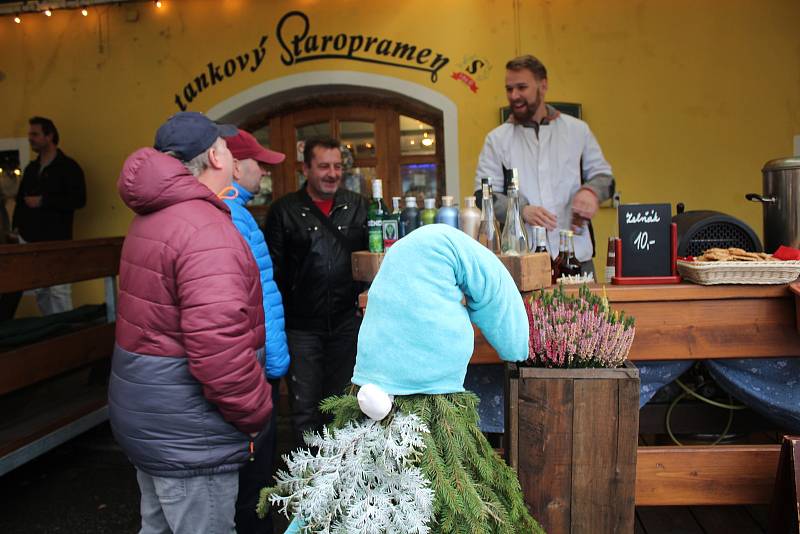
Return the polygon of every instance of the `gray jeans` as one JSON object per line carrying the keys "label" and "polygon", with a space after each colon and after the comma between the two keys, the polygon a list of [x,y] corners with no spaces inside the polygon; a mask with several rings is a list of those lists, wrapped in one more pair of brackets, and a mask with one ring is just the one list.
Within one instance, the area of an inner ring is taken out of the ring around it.
{"label": "gray jeans", "polygon": [[238,491],[238,472],[226,473],[185,478],[159,477],[149,475],[137,468],[137,479],[141,493],[141,529],[138,534],[228,534],[235,533],[235,507]]}

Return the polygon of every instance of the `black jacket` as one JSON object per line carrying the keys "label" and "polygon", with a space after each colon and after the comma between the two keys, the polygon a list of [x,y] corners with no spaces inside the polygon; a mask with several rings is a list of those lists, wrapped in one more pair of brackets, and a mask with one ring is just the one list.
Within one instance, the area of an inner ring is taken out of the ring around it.
{"label": "black jacket", "polygon": [[340,239],[321,221],[326,217],[312,202],[304,185],[301,189],[282,197],[272,205],[266,221],[265,234],[274,266],[274,278],[283,297],[287,328],[299,330],[331,330],[352,316],[357,308],[357,298],[364,285],[353,281],[351,266],[351,252],[367,249],[367,198],[341,188],[336,192],[331,212],[328,219],[341,233]]}
{"label": "black jacket", "polygon": [[[80,166],[58,149],[55,159],[40,172],[39,158],[27,165],[17,195],[12,227],[18,229],[24,241],[31,242],[72,239],[74,210],[84,207],[86,200],[86,193],[84,175]],[[42,196],[42,205],[38,208],[29,208],[25,203],[24,196]]]}

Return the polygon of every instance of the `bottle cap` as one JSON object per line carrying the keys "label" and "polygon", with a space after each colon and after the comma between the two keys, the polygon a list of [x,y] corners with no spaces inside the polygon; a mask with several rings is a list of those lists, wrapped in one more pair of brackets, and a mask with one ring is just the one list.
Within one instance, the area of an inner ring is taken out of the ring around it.
{"label": "bottle cap", "polygon": [[425,198],[423,202],[424,202],[424,208],[427,209],[435,209],[435,198]]}
{"label": "bottle cap", "polygon": [[452,207],[453,205],[453,197],[451,196],[442,196],[441,199],[443,208],[444,207]]}
{"label": "bottle cap", "polygon": [[475,207],[476,205],[476,200],[474,196],[466,196],[465,198],[464,196],[464,201],[465,207]]}
{"label": "bottle cap", "polygon": [[383,196],[382,193],[382,180],[380,179],[374,179],[372,182],[372,188],[373,198],[379,198]]}
{"label": "bottle cap", "polygon": [[409,197],[405,197],[405,204],[407,208],[412,207],[416,208],[417,206],[417,201],[416,197],[411,196]]}

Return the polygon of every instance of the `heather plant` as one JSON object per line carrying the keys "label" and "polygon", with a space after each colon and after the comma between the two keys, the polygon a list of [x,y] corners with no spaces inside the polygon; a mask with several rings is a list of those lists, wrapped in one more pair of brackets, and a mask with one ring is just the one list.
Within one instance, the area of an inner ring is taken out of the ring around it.
{"label": "heather plant", "polygon": [[530,363],[536,367],[563,368],[612,368],[621,366],[629,352],[635,334],[634,319],[621,312],[611,310],[605,297],[594,295],[587,286],[582,285],[577,296],[567,295],[560,285],[552,291],[537,292],[525,303],[528,316],[530,332],[529,349]]}

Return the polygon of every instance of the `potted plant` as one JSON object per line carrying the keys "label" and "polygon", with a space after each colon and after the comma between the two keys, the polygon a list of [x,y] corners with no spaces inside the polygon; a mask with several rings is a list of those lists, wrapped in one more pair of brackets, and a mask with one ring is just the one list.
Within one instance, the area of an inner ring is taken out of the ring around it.
{"label": "potted plant", "polygon": [[610,309],[606,298],[593,294],[585,284],[576,294],[567,292],[560,286],[551,291],[535,292],[526,299],[530,330],[529,360],[523,364],[507,366],[506,417],[509,462],[517,471],[527,503],[548,533],[634,532],[634,499],[638,420],[639,377],[636,368],[625,359],[630,349],[635,331],[633,318]]}

